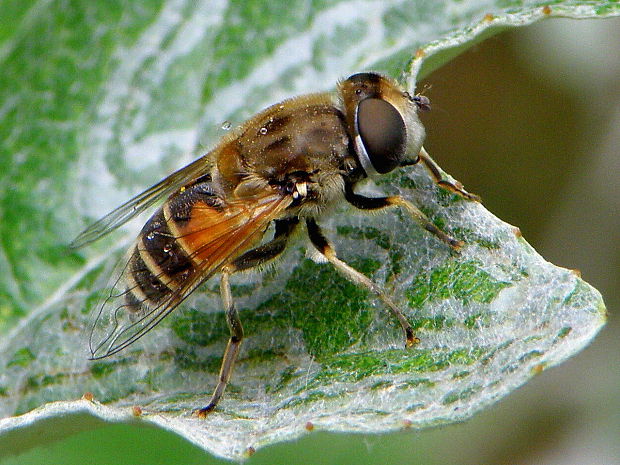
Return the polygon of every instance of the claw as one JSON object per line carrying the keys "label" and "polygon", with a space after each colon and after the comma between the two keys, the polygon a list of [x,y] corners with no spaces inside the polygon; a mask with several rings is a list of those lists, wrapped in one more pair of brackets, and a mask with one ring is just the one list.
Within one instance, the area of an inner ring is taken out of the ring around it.
{"label": "claw", "polygon": [[205,419],[209,413],[213,411],[216,405],[210,404],[209,405],[203,408],[195,410],[191,413],[201,419]]}

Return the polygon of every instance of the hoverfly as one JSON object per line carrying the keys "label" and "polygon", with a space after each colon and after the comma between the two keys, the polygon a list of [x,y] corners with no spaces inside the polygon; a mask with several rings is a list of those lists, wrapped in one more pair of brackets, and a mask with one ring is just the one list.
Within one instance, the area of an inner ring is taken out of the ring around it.
{"label": "hoverfly", "polygon": [[[366,197],[355,192],[355,185],[367,178],[388,173],[397,168],[422,162],[429,170],[437,183],[467,199],[477,200],[476,196],[465,191],[460,183],[443,179],[442,172],[422,147],[425,132],[417,113],[430,108],[429,99],[423,96],[412,96],[392,79],[375,73],[358,73],[339,83],[335,93],[319,93],[293,98],[267,108],[224,137],[212,151],[148,189],[99,220],[79,235],[72,245],[78,247],[98,239],[161,200],[163,204],[146,223],[129,251],[125,266],[107,298],[100,308],[90,338],[91,359],[107,357],[127,347],[149,331],[171,312],[203,282],[219,272],[221,297],[231,336],[224,353],[217,385],[208,405],[196,411],[201,418],[216,407],[230,378],[244,335],[243,328],[232,298],[229,278],[231,274],[260,266],[274,259],[284,251],[291,235],[304,227],[312,247],[348,279],[374,293],[400,321],[407,348],[419,341],[400,309],[378,285],[338,258],[335,249],[324,235],[317,221],[339,202],[347,202],[360,210],[378,210],[393,206],[402,207],[428,231],[456,250],[463,244],[440,230],[414,205],[400,196]],[[271,222],[274,226],[273,238],[263,241],[263,237]]]}

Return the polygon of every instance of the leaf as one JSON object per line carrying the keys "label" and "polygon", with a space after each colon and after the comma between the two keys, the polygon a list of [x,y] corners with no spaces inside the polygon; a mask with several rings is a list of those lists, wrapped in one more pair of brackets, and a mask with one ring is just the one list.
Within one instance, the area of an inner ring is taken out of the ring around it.
{"label": "leaf", "polygon": [[[23,2],[4,13],[15,21],[0,33],[0,136],[3,141],[0,159],[0,417],[0,450],[14,453],[41,442],[40,429],[53,429],[58,437],[98,426],[93,416],[109,421],[140,422],[171,430],[218,456],[239,458],[249,449],[300,436],[310,424],[327,431],[389,431],[406,427],[422,427],[463,420],[500,398],[548,366],[555,365],[585,346],[605,321],[602,297],[573,273],[544,262],[511,227],[493,217],[481,205],[463,201],[437,188],[419,166],[383,178],[370,192],[400,192],[412,199],[440,226],[467,243],[457,256],[399,212],[368,217],[346,209],[323,224],[344,259],[383,285],[405,311],[422,341],[414,350],[405,350],[399,328],[381,305],[329,268],[303,258],[304,242],[297,243],[273,271],[234,279],[234,294],[248,335],[232,382],[219,409],[202,422],[188,413],[206,402],[214,385],[227,333],[214,280],[151,334],[113,358],[88,363],[85,339],[100,290],[123,249],[135,234],[139,223],[81,252],[68,251],[65,246],[85,225],[202,152],[224,133],[223,121],[240,122],[265,105],[294,94],[331,88],[338,78],[369,67],[396,75],[404,69],[411,84],[471,45],[504,28],[520,26],[549,16],[608,17],[620,14],[617,1],[560,1],[547,8],[540,2],[365,2],[286,2],[286,9],[276,2],[120,1],[53,3]],[[76,400],[89,390],[97,401]],[[143,415],[136,421],[132,407],[140,406]]]}

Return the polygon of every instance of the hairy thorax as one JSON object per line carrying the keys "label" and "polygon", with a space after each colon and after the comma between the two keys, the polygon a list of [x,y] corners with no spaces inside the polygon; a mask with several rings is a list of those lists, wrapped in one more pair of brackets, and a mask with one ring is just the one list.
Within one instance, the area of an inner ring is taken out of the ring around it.
{"label": "hairy thorax", "polygon": [[332,99],[323,95],[306,96],[268,108],[247,123],[239,136],[225,145],[219,153],[217,167],[224,184],[239,198],[250,196],[268,187],[293,196],[295,200],[290,208],[290,213],[300,216],[317,216],[333,202],[343,196],[343,177],[354,163],[350,150],[351,146],[344,116]]}

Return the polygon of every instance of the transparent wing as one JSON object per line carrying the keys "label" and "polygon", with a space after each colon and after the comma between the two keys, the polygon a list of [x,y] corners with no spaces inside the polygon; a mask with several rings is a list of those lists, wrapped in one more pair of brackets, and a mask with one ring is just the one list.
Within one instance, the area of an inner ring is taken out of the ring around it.
{"label": "transparent wing", "polygon": [[209,160],[211,152],[177,171],[153,186],[128,201],[92,224],[75,238],[70,244],[70,248],[79,248],[99,239],[122,225],[155,204],[169,196],[177,190],[203,175],[207,174],[209,167]]}
{"label": "transparent wing", "polygon": [[[203,282],[259,241],[270,222],[278,217],[292,202],[292,197],[273,194],[229,203],[223,208],[216,208],[206,204],[194,205],[190,221],[182,227],[169,228],[165,233],[168,241],[163,240],[161,244],[179,243],[188,250],[187,256],[192,260],[192,267],[184,267],[180,264],[160,260],[147,266],[148,258],[137,258],[144,254],[145,250],[143,233],[122,263],[105,294],[105,300],[100,305],[90,336],[89,344],[92,360],[106,357],[123,349],[137,340],[149,331],[171,312]],[[172,278],[169,272],[152,273],[155,268],[169,270],[175,268],[179,270]],[[153,218],[160,214],[167,218],[165,205]],[[159,232],[155,229],[148,234]]]}

